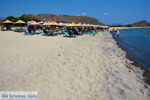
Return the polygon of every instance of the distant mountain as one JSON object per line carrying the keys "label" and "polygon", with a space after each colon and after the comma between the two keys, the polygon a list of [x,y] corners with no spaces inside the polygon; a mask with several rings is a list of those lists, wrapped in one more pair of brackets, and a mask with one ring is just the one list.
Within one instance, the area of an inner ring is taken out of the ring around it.
{"label": "distant mountain", "polygon": [[146,21],[147,20],[143,20],[132,24],[131,25],[135,27],[141,27],[150,26],[150,22]]}
{"label": "distant mountain", "polygon": [[73,23],[71,22],[80,23],[93,24],[97,25],[97,24],[101,25],[105,25],[104,24],[100,22],[100,21],[95,18],[90,17],[86,16],[76,16],[62,15],[48,14],[41,14],[37,15],[29,14],[25,14],[23,15],[19,18],[24,19],[31,20],[32,19],[44,21],[54,21],[58,22]]}
{"label": "distant mountain", "polygon": [[63,15],[59,15],[45,14],[41,14],[37,15],[43,20],[50,21],[50,20],[54,20],[60,22],[72,23],[71,22],[79,23],[94,24],[98,24],[103,25],[103,23],[102,23],[95,18],[84,16],[75,16]]}

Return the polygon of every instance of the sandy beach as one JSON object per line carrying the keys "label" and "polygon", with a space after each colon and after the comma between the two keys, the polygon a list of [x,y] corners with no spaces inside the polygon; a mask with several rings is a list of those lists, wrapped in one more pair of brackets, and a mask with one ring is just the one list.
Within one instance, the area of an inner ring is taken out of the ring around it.
{"label": "sandy beach", "polygon": [[76,38],[67,38],[62,35],[54,37],[37,35],[23,35],[23,33],[11,32],[4,32],[0,31],[0,91],[38,91],[39,95],[38,100],[150,100],[148,96],[148,90],[144,86],[142,74],[142,70],[130,64],[133,61],[129,61],[126,57],[126,53],[117,46],[115,41],[112,37],[108,32],[104,32],[94,36],[92,35],[87,35],[79,36]]}

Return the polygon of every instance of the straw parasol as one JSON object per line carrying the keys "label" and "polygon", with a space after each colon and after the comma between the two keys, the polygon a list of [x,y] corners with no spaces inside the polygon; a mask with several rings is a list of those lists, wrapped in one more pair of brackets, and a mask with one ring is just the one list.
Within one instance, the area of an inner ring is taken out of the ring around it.
{"label": "straw parasol", "polygon": [[42,25],[53,26],[58,26],[60,25],[56,22],[52,21],[50,22],[45,23]]}
{"label": "straw parasol", "polygon": [[49,23],[52,25],[56,26],[60,25],[56,22],[53,21]]}
{"label": "straw parasol", "polygon": [[79,26],[82,26],[82,24],[80,23],[76,24]]}
{"label": "straw parasol", "polygon": [[15,22],[15,24],[25,24],[27,23],[21,20],[17,20],[19,21]]}
{"label": "straw parasol", "polygon": [[41,21],[37,23],[41,24],[45,24],[44,23],[43,21]]}
{"label": "straw parasol", "polygon": [[49,24],[45,22],[46,23],[41,24],[44,25],[45,25],[45,26]]}
{"label": "straw parasol", "polygon": [[100,25],[93,25],[93,27],[97,27],[96,28],[100,27]]}
{"label": "straw parasol", "polygon": [[74,26],[73,23],[66,24],[68,25],[66,26],[70,27]]}
{"label": "straw parasol", "polygon": [[67,25],[69,27],[76,27],[80,25],[74,23],[73,21],[72,23]]}
{"label": "straw parasol", "polygon": [[94,25],[89,24],[85,24],[85,23],[81,26],[86,27],[93,27]]}
{"label": "straw parasol", "polygon": [[81,25],[84,27],[87,27],[89,25],[85,23]]}
{"label": "straw parasol", "polygon": [[14,23],[8,20],[5,21],[1,23],[6,24],[12,24]]}
{"label": "straw parasol", "polygon": [[67,26],[67,23],[59,23],[59,26]]}
{"label": "straw parasol", "polygon": [[36,22],[33,22],[28,25],[40,25],[40,24]]}

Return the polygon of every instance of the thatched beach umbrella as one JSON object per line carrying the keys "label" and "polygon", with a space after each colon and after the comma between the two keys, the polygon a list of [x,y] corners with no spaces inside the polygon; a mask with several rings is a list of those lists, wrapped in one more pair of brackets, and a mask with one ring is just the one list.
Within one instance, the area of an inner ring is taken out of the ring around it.
{"label": "thatched beach umbrella", "polygon": [[15,24],[25,24],[27,23],[21,20],[17,20],[19,21],[15,22]]}
{"label": "thatched beach umbrella", "polygon": [[93,27],[97,27],[96,28],[100,27],[100,25],[93,25]]}
{"label": "thatched beach umbrella", "polygon": [[50,21],[50,25],[54,26],[58,26],[59,24],[56,22],[52,21],[51,23]]}
{"label": "thatched beach umbrella", "polygon": [[73,24],[69,24],[66,26],[70,27],[74,27],[74,25]]}
{"label": "thatched beach umbrella", "polygon": [[80,27],[83,25],[80,23],[76,24]]}
{"label": "thatched beach umbrella", "polygon": [[53,22],[48,22],[43,24],[43,25],[50,26],[58,26],[60,25],[56,22],[52,21]]}
{"label": "thatched beach umbrella", "polygon": [[48,23],[44,23],[41,25],[45,26],[49,24]]}
{"label": "thatched beach umbrella", "polygon": [[4,24],[12,24],[14,23],[8,20],[5,21],[1,23]]}
{"label": "thatched beach umbrella", "polygon": [[49,22],[47,22],[42,25],[46,26],[50,26],[52,24]]}
{"label": "thatched beach umbrella", "polygon": [[76,27],[80,25],[74,23],[73,21],[72,23],[67,25],[69,27]]}
{"label": "thatched beach umbrella", "polygon": [[94,27],[94,25],[89,24],[85,24],[84,22],[83,27]]}
{"label": "thatched beach umbrella", "polygon": [[40,25],[40,23],[34,22],[33,22],[28,25]]}
{"label": "thatched beach umbrella", "polygon": [[44,23],[45,22],[42,21],[38,22],[40,25],[43,25]]}
{"label": "thatched beach umbrella", "polygon": [[81,25],[84,27],[90,26],[88,25],[90,24],[85,24],[85,23]]}
{"label": "thatched beach umbrella", "polygon": [[25,23],[27,22],[21,21],[23,20],[18,20],[18,21],[14,23],[16,25],[21,27],[27,24]]}
{"label": "thatched beach umbrella", "polygon": [[12,22],[8,20],[5,21],[1,23],[6,27],[6,30],[11,30],[11,26],[13,26],[13,22]]}
{"label": "thatched beach umbrella", "polygon": [[65,23],[59,23],[58,26],[67,26],[67,24]]}

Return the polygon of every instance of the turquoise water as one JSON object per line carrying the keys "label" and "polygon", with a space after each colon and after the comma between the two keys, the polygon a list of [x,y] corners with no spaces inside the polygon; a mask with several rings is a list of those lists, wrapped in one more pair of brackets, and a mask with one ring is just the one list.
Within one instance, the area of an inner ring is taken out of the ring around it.
{"label": "turquoise water", "polygon": [[133,58],[139,62],[144,68],[149,69],[150,69],[150,34],[147,33],[150,33],[150,28],[136,28],[134,29],[121,29],[120,31],[120,35],[117,39],[119,43],[132,57]]}

